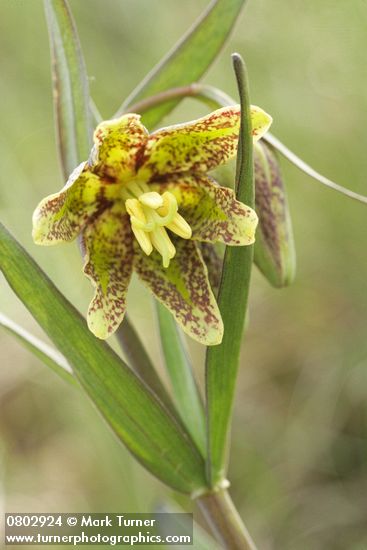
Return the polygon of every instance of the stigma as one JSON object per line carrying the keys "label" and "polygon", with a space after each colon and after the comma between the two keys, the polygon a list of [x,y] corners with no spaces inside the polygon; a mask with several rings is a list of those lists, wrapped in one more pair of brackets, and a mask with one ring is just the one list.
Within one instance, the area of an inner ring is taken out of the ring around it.
{"label": "stigma", "polygon": [[176,197],[171,192],[166,191],[161,194],[155,191],[150,191],[149,187],[145,182],[132,181],[124,188],[123,193],[126,210],[130,217],[131,227],[134,235],[145,254],[150,255],[155,248],[162,257],[163,268],[169,268],[170,260],[176,255],[176,250],[167,230],[184,239],[190,239],[192,235],[192,231],[190,226],[186,221],[178,212],[178,205]]}

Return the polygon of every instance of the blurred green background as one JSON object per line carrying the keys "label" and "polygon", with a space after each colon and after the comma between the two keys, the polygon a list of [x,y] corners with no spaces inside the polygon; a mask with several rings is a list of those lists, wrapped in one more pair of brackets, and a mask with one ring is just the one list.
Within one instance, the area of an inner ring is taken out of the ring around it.
{"label": "blurred green background", "polygon": [[[253,276],[250,317],[251,321],[243,351],[234,416],[230,476],[233,498],[260,549],[300,550],[337,549],[367,549],[367,316],[366,207],[327,190],[282,161],[292,211],[298,258],[298,276],[291,289],[273,290],[257,271]],[[361,193],[367,194],[366,170],[367,74],[365,55],[367,32],[367,4],[365,0],[287,0],[250,0],[229,43],[204,80],[235,96],[236,90],[229,53],[239,50],[248,64],[252,101],[274,115],[274,134],[322,173]],[[184,498],[178,497],[142,469],[118,443],[85,397],[71,388],[19,346],[8,334],[0,331],[0,508],[9,511],[150,511],[158,503],[174,498],[187,509],[191,508]],[[76,244],[50,248],[35,247],[31,239],[31,214],[40,198],[59,189],[62,183],[55,146],[47,33],[41,0],[1,0],[0,40],[1,100],[0,164],[1,168],[0,217],[74,304],[85,312],[92,290],[83,276]],[[87,63],[92,95],[106,118],[112,115],[123,99],[185,31],[208,3],[204,0],[71,0]],[[129,310],[136,326],[150,336],[145,342],[160,366],[159,346],[151,331],[154,319],[148,294],[135,282],[129,297]],[[43,338],[40,330],[0,276],[0,310]],[[165,122],[178,122],[205,113],[203,106],[187,99]],[[203,349],[190,342],[200,381],[203,375]]]}

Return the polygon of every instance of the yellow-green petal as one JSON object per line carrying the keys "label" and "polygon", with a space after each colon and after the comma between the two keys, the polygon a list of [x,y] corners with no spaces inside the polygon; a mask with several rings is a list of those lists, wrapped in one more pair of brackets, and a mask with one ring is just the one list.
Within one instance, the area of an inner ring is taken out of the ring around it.
{"label": "yellow-green petal", "polygon": [[[140,165],[138,174],[143,180],[151,179],[155,176],[162,176],[169,174],[188,171],[199,172],[206,172],[228,161],[236,155],[240,121],[240,105],[233,105],[219,109],[206,116],[194,121],[161,129],[150,135],[145,146],[144,153],[139,161]],[[272,120],[270,116],[258,107],[252,106],[251,111],[251,116],[254,140],[258,140],[268,129]]]}
{"label": "yellow-green petal", "polygon": [[195,175],[184,174],[170,177],[169,183],[151,184],[152,189],[158,188],[160,192],[169,191],[176,197],[179,208],[179,212],[191,227],[193,239],[210,243],[221,242],[228,245],[236,246],[251,245],[255,240],[255,232],[258,221],[255,211],[237,200],[234,191],[228,188],[221,187],[213,180],[207,176],[195,174]]}
{"label": "yellow-green petal", "polygon": [[115,119],[101,122],[97,127],[94,133],[94,148],[93,148],[90,161],[94,169],[100,176],[108,179],[112,182],[125,182],[134,177],[136,169],[136,164],[141,150],[145,145],[148,134],[148,132],[140,121],[140,115],[134,114],[127,114]]}
{"label": "yellow-green petal", "polygon": [[176,320],[187,334],[204,345],[216,345],[221,342],[223,334],[223,324],[219,310],[208,280],[208,273],[197,244],[193,241],[176,238],[174,242],[176,249],[176,256],[171,260],[168,268],[163,268],[161,256],[154,250],[150,256],[146,256],[135,244],[136,252],[134,258],[134,265],[137,273],[141,279],[150,289],[153,293],[173,314]]}
{"label": "yellow-green petal", "polygon": [[88,308],[87,320],[89,328],[98,338],[105,339],[114,333],[122,321],[126,308],[126,296],[132,272],[133,258],[132,234],[128,215],[122,211],[120,206],[106,210],[92,223],[87,226],[83,234],[82,244],[85,256],[84,272],[92,282],[95,289],[95,295]]}
{"label": "yellow-green petal", "polygon": [[51,245],[75,239],[87,222],[99,212],[108,207],[119,194],[118,185],[103,185],[99,177],[91,172],[87,163],[81,163],[71,174],[68,181],[62,190],[43,199],[37,207],[33,215],[33,238],[36,244],[45,245]]}

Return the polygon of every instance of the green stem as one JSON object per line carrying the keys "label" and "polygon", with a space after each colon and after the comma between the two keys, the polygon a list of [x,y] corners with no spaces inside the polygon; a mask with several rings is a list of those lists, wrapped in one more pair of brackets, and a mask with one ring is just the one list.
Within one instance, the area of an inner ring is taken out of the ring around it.
{"label": "green stem", "polygon": [[177,413],[171,399],[158,374],[136,331],[125,314],[124,320],[116,332],[116,336],[121,346],[123,352],[130,367],[135,370],[146,384],[174,415],[177,418]]}
{"label": "green stem", "polygon": [[208,493],[201,496],[196,499],[197,504],[213,534],[224,549],[229,550],[256,550],[256,547],[248,531],[242,521],[227,491],[223,489],[216,492]]}
{"label": "green stem", "polygon": [[194,83],[188,85],[169,89],[130,105],[125,112],[144,113],[163,103],[182,98],[192,97],[200,100],[211,108],[216,109],[220,106],[226,106],[235,103],[232,98],[220,90],[209,85]]}
{"label": "green stem", "polygon": [[264,140],[277,150],[282,155],[290,162],[310,177],[325,186],[354,200],[367,204],[367,197],[348,189],[333,181],[319,173],[300,158],[295,153],[290,150],[279,140],[269,132],[264,136]]}

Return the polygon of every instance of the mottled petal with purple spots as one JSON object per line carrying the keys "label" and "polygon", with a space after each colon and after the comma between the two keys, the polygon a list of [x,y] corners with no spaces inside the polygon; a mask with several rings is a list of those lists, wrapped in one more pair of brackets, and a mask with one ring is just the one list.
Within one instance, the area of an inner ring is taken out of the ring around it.
{"label": "mottled petal with purple spots", "polygon": [[42,245],[51,245],[75,239],[85,225],[95,216],[109,206],[119,195],[119,185],[104,186],[99,177],[90,171],[87,163],[82,163],[74,170],[64,188],[59,192],[48,196],[39,203],[33,215],[33,238],[36,243]]}
{"label": "mottled petal with purple spots", "polygon": [[134,265],[137,273],[141,279],[150,289],[153,293],[173,314],[176,320],[187,334],[204,345],[215,345],[221,342],[223,334],[223,324],[219,310],[208,280],[208,273],[197,244],[192,241],[177,238],[174,242],[176,249],[176,256],[171,260],[168,268],[163,268],[161,256],[155,251],[148,257],[136,246],[136,253],[134,257]]}
{"label": "mottled petal with purple spots", "polygon": [[146,142],[149,133],[140,121],[140,115],[134,114],[126,114],[117,119],[109,120],[101,122],[97,127],[94,133],[94,147],[91,155],[90,162],[94,171],[98,172],[100,176],[112,182],[126,182],[135,176],[136,166],[140,153]]}
{"label": "mottled petal with purple spots", "polygon": [[[236,155],[240,122],[240,108],[238,104],[216,110],[208,115],[194,121],[161,129],[155,132],[149,136],[143,154],[140,159],[139,176],[146,180],[159,176],[185,171],[206,172],[228,161]],[[251,111],[251,118],[254,140],[259,139],[267,130],[271,123],[271,117],[258,107],[252,106]]]}
{"label": "mottled petal with purple spots", "polygon": [[183,174],[170,177],[169,183],[151,184],[152,188],[162,191],[169,191],[176,197],[179,207],[179,212],[189,224],[192,230],[192,238],[200,241],[211,242],[221,242],[231,246],[250,245],[255,241],[255,232],[258,219],[255,211],[237,200],[233,191],[229,188],[221,187],[208,176]]}
{"label": "mottled petal with purple spots", "polygon": [[122,212],[121,208],[115,207],[106,211],[91,224],[89,224],[84,232],[82,242],[85,258],[84,271],[95,287],[95,295],[89,307],[87,318],[89,328],[97,337],[104,339],[111,335],[118,327],[122,321],[126,307],[126,295],[132,272],[133,260],[132,234],[128,215]]}

